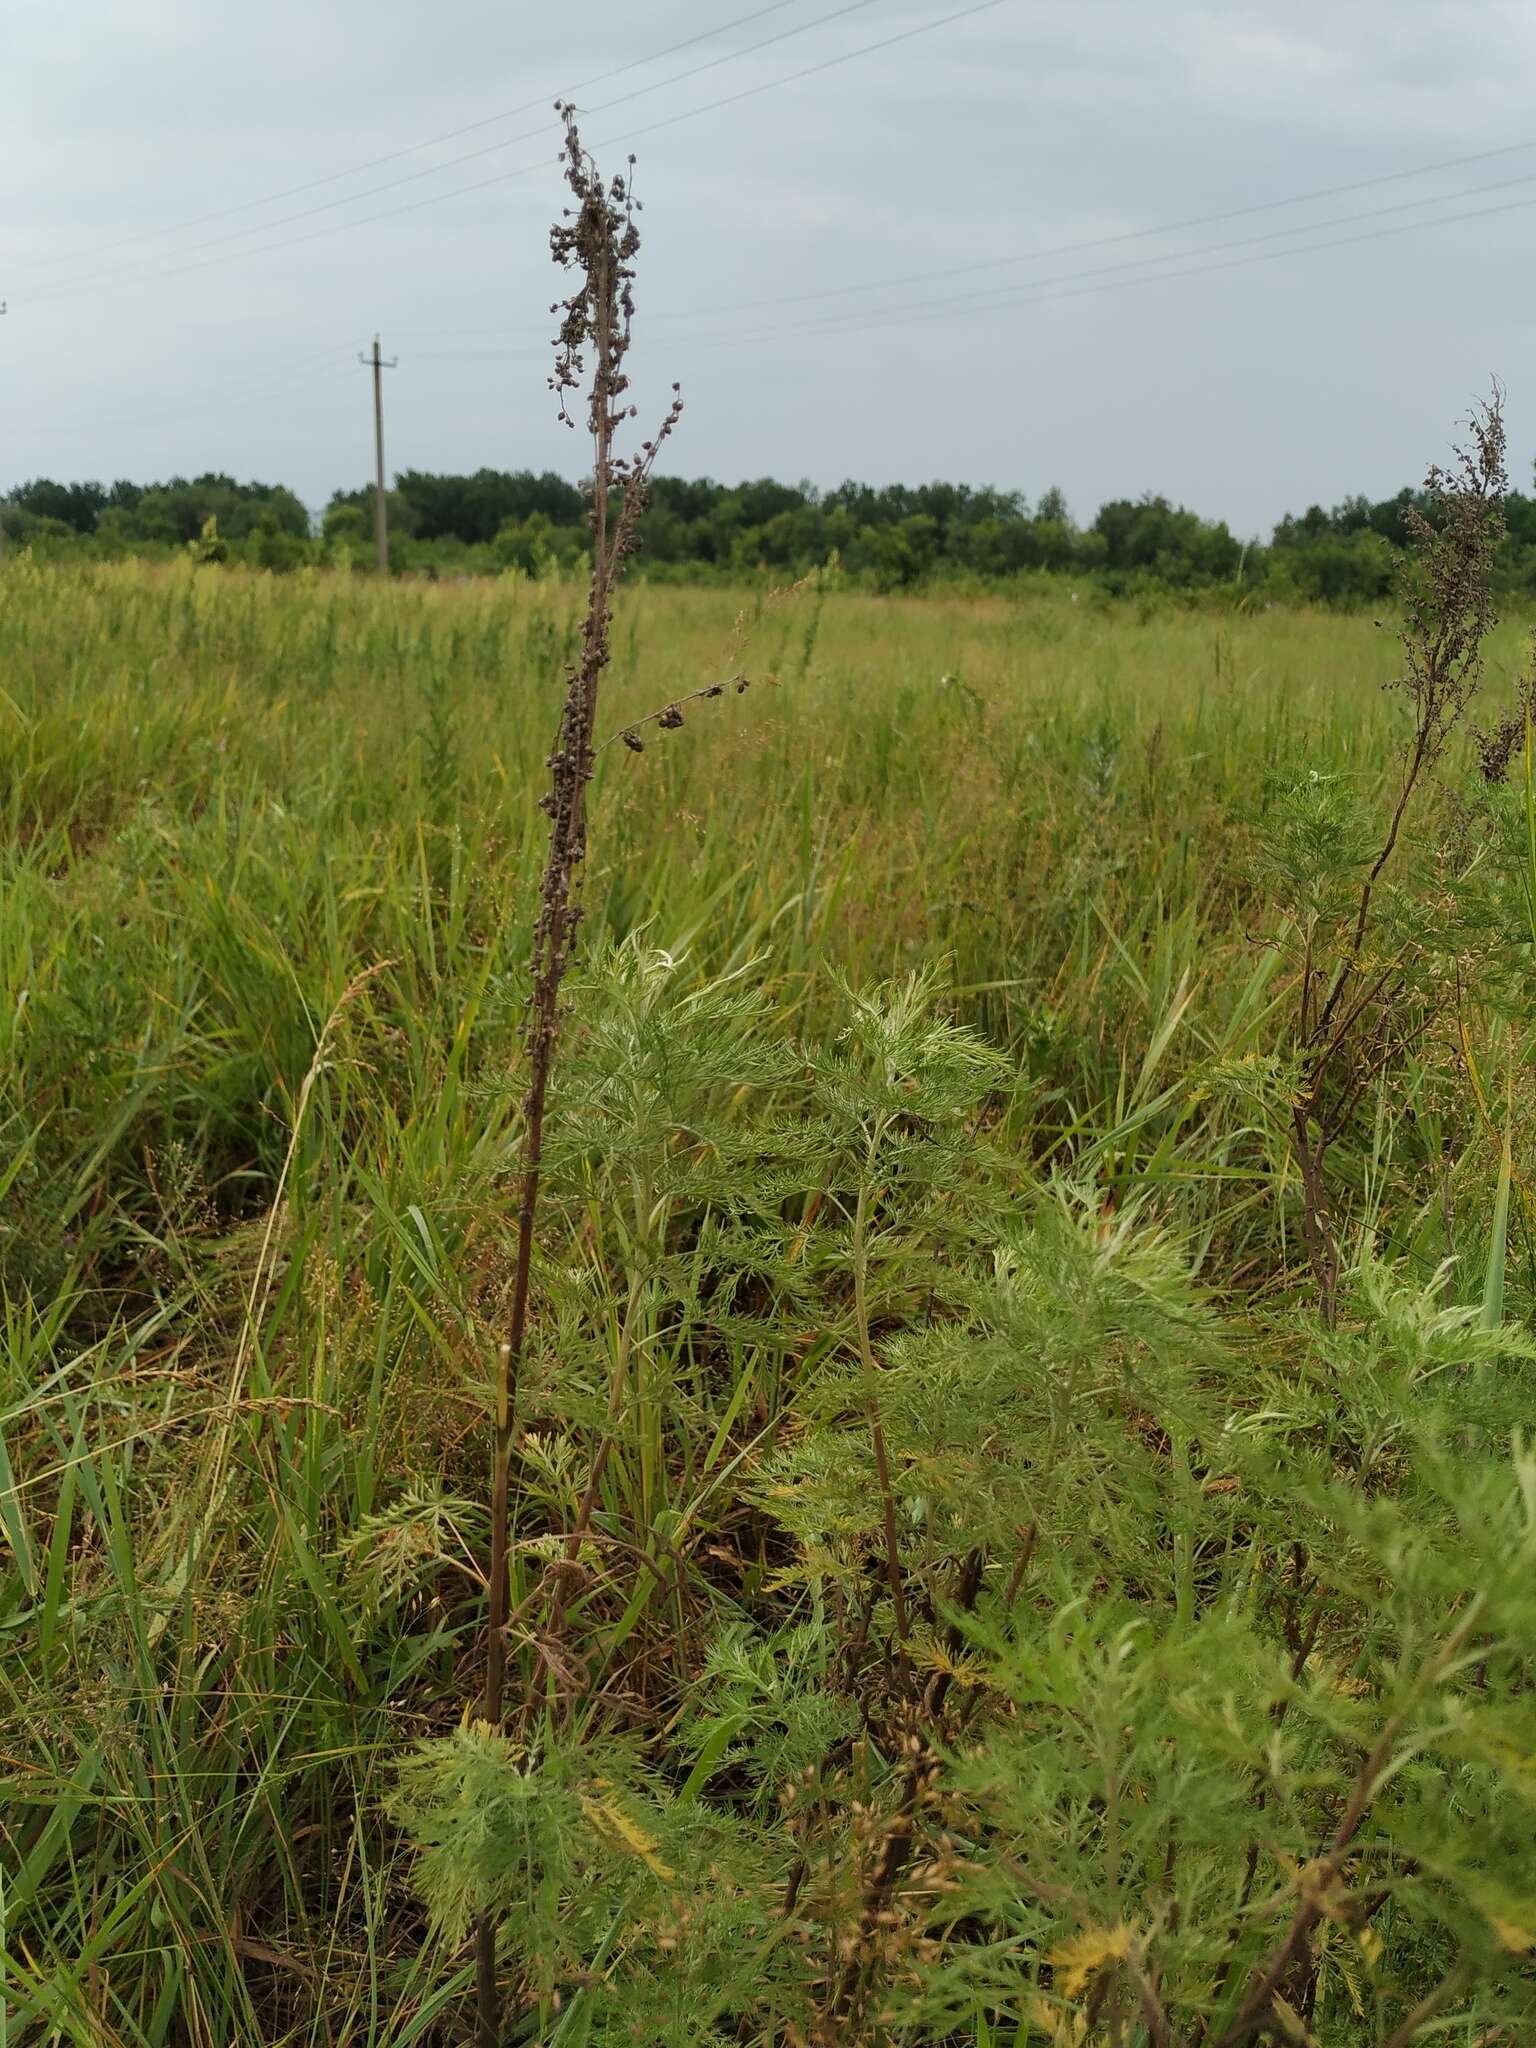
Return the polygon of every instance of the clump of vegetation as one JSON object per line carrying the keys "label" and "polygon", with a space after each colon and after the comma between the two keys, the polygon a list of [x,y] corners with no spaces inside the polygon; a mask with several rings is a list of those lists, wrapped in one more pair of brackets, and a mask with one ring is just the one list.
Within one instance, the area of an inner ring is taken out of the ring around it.
{"label": "clump of vegetation", "polygon": [[[641,574],[651,581],[701,583],[785,582],[821,572],[875,592],[1071,589],[1149,606],[1172,602],[1229,610],[1281,602],[1366,610],[1391,600],[1399,556],[1432,508],[1433,493],[1406,489],[1375,503],[1361,496],[1279,520],[1267,543],[1235,536],[1228,526],[1155,494],[1107,502],[1085,521],[1074,520],[1062,491],[1049,487],[1031,504],[1020,491],[942,483],[875,487],[850,480],[826,490],[764,478],[733,484],[655,476],[639,528]],[[215,515],[241,563],[280,572],[306,565],[371,567],[375,485],[334,493],[313,536],[305,506],[284,487],[207,475],[142,486],[32,480],[16,484],[0,507],[0,531],[42,555],[90,559],[166,555]],[[558,473],[481,469],[470,476],[401,471],[386,494],[393,568],[409,575],[526,575],[584,580],[592,559],[585,491]],[[1536,495],[1510,492],[1494,576],[1502,592],[1527,600],[1536,587]]]}
{"label": "clump of vegetation", "polygon": [[[1388,637],[1320,616],[1126,618],[1058,598],[892,608],[833,583],[797,594],[614,587],[649,465],[615,476],[629,205],[573,148],[567,345],[597,347],[594,577],[441,587],[19,557],[0,567],[0,1288],[0,1920],[6,2018],[28,2043],[448,2048],[454,2042],[920,2048],[1391,2048],[1524,2042],[1536,2021],[1536,1872],[1530,1855],[1536,1589],[1530,1071],[1536,792],[1523,650],[1488,614],[1500,463],[1495,409],[1405,571],[1406,683]],[[733,716],[743,632],[785,688]],[[1322,1209],[1298,1169],[1296,1112],[1327,1137]],[[695,693],[717,700],[682,748],[653,744]],[[1479,739],[1470,707],[1478,660],[1507,683]]]}
{"label": "clump of vegetation", "polygon": [[[1446,911],[1429,886],[1384,896],[1385,879],[1433,774],[1476,693],[1492,619],[1492,571],[1503,532],[1505,433],[1497,394],[1472,423],[1473,444],[1451,476],[1434,467],[1425,484],[1433,516],[1409,512],[1414,549],[1405,562],[1401,640],[1405,667],[1387,686],[1406,699],[1412,719],[1397,792],[1368,865],[1362,854],[1376,821],[1350,806],[1347,793],[1311,778],[1279,813],[1280,868],[1295,892],[1294,930],[1299,952],[1296,1083],[1291,1122],[1302,1186],[1304,1235],[1323,1313],[1333,1320],[1339,1279],[1339,1247],[1328,1177],[1330,1152],[1375,1083],[1385,1081],[1413,1040],[1432,1028],[1454,992],[1443,972]],[[1513,730],[1494,746],[1511,749]]]}

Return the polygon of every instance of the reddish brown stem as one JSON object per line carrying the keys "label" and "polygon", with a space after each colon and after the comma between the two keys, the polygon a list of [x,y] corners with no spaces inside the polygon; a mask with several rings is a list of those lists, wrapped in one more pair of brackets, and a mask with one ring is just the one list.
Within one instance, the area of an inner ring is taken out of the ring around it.
{"label": "reddish brown stem", "polygon": [[[586,794],[593,768],[593,737],[599,682],[608,662],[611,591],[655,451],[676,416],[676,405],[657,440],[627,472],[629,490],[615,530],[610,534],[609,499],[614,477],[613,437],[624,383],[622,363],[628,337],[628,260],[637,246],[622,180],[608,187],[583,152],[567,109],[567,176],[578,203],[572,227],[556,226],[552,244],[558,261],[575,268],[581,282],[566,307],[554,384],[562,392],[575,385],[583,345],[592,343],[596,361],[588,408],[594,455],[592,491],[594,558],[579,660],[569,673],[566,698],[550,763],[551,783],[543,805],[550,818],[550,837],[533,944],[531,997],[526,1043],[528,1069],[515,1268],[508,1334],[501,1348],[497,1395],[482,1713],[488,1724],[500,1726],[504,1712],[511,1506],[511,1467],[517,1432],[517,1401],[526,1341],[548,1087],[559,1024],[561,990],[580,920],[579,885],[586,848]],[[494,1921],[485,1914],[475,1928],[478,2048],[498,2048],[501,2024]]]}

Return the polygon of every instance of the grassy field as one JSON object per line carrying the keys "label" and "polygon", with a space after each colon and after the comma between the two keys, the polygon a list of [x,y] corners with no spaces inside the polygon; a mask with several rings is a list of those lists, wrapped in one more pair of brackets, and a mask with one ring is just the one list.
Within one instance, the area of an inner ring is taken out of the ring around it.
{"label": "grassy field", "polygon": [[[499,1920],[516,2042],[1009,2044],[1516,2043],[1534,2038],[1536,1466],[1518,1433],[1532,1390],[1529,763],[1489,786],[1458,735],[1383,882],[1368,1055],[1328,1167],[1344,1267],[1336,1327],[1319,1311],[1293,1150],[1299,973],[1334,940],[1402,773],[1396,640],[1363,618],[1112,609],[1089,603],[630,588],[619,605],[603,736],[715,677],[752,681],[599,756],[581,974],[562,1041],[516,1484],[510,1733],[475,1728],[493,1375],[509,1285],[529,941],[546,825],[536,805],[582,594],[558,583],[395,584],[129,565],[75,568],[0,564],[0,1997],[13,2043],[369,2046],[465,2040],[472,1915]],[[1509,703],[1527,651],[1516,623],[1489,641],[1484,723]]]}

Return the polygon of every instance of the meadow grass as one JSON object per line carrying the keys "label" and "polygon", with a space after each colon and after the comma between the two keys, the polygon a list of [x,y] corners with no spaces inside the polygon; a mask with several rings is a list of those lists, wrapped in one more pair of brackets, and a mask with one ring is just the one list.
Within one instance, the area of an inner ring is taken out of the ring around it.
{"label": "meadow grass", "polygon": [[[14,2041],[92,2044],[423,2043],[460,2039],[472,1967],[420,1902],[392,1794],[409,1744],[453,1732],[475,1693],[492,1375],[509,1270],[526,972],[545,826],[536,806],[583,593],[561,582],[392,583],[131,565],[51,566],[20,558],[0,566],[0,1685],[0,1996]],[[643,948],[673,994],[751,989],[741,1086],[709,1073],[709,1114],[728,1126],[762,1045],[835,1046],[857,991],[931,969],[944,1010],[1007,1065],[983,1118],[1021,1201],[1060,1172],[1103,1207],[1154,1222],[1208,1303],[1263,1323],[1267,1373],[1280,1317],[1313,1335],[1286,1130],[1234,1076],[1268,1074],[1291,1045],[1291,967],[1256,851],[1283,790],[1316,775],[1377,806],[1399,758],[1393,636],[1360,617],[1113,608],[1062,592],[1024,600],[635,586],[619,599],[600,739],[717,676],[753,679],[635,752],[607,744],[594,781],[586,951]],[[542,1542],[593,1484],[598,1528],[651,1562],[574,1604],[624,1682],[618,1710],[599,1681],[563,1712],[594,1735],[650,1698],[659,1723],[682,1713],[720,1573],[758,1600],[784,1558],[745,1504],[755,1460],[783,1417],[809,1432],[822,1349],[775,1336],[761,1304],[734,1323],[659,1312],[650,1275],[692,1229],[672,1182],[586,1161],[545,1230],[547,1321],[582,1363],[535,1380],[512,1608],[538,1594]],[[1378,1089],[1338,1160],[1348,1239],[1460,1304],[1484,1301],[1501,1183],[1499,1318],[1530,1306],[1519,1005],[1467,1005]],[[1028,2041],[1028,2012],[990,1989],[903,2040]],[[1390,1987],[1351,2010],[1340,1980],[1326,2041],[1384,2041],[1403,2016]],[[1194,1614],[1207,1533],[1171,1570],[1170,1613]],[[1524,662],[1510,625],[1490,642],[1489,688],[1504,691]],[[546,2000],[517,2039],[578,2038]],[[898,1321],[901,1281],[889,1278],[873,1321]],[[576,1453],[610,1431],[595,1475]]]}

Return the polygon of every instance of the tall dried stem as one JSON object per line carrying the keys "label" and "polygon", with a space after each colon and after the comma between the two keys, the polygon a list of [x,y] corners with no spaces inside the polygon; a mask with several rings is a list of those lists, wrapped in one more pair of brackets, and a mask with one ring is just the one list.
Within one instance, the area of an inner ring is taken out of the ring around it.
{"label": "tall dried stem", "polygon": [[[541,1181],[547,1092],[559,1027],[561,991],[581,919],[580,883],[587,842],[587,788],[593,771],[595,722],[600,682],[609,661],[612,593],[633,539],[654,459],[681,412],[676,396],[657,436],[633,459],[614,454],[615,433],[635,409],[624,402],[632,304],[633,258],[639,247],[629,180],[621,175],[606,184],[580,142],[572,109],[564,106],[566,178],[576,203],[550,231],[553,260],[577,276],[576,289],[553,309],[562,314],[552,386],[567,424],[566,396],[579,386],[588,347],[595,363],[588,395],[588,424],[593,446],[592,499],[593,564],[578,659],[571,667],[542,807],[551,824],[532,952],[531,994],[525,1044],[528,1072],[512,1303],[498,1375],[482,1716],[498,1726],[504,1710],[512,1465],[516,1440],[519,1379],[526,1343],[534,1236]],[[476,1929],[478,2040],[481,2048],[498,2048],[501,2012],[493,1922],[487,1916]],[[612,504],[616,487],[624,493],[616,516]]]}
{"label": "tall dried stem", "polygon": [[1411,548],[1402,578],[1404,670],[1387,686],[1409,699],[1414,722],[1393,807],[1381,844],[1366,873],[1332,961],[1320,960],[1309,943],[1301,977],[1298,1016],[1301,1081],[1292,1110],[1292,1142],[1301,1178],[1303,1235],[1323,1317],[1331,1326],[1337,1313],[1340,1253],[1327,1170],[1329,1150],[1348,1124],[1365,1090],[1407,1047],[1411,1039],[1393,1011],[1402,982],[1403,958],[1373,959],[1371,945],[1378,887],[1401,842],[1406,823],[1477,689],[1485,637],[1493,623],[1492,570],[1504,529],[1505,443],[1501,391],[1497,388],[1469,422],[1470,438],[1450,472],[1432,467],[1424,486],[1433,517],[1414,509],[1409,514]]}

